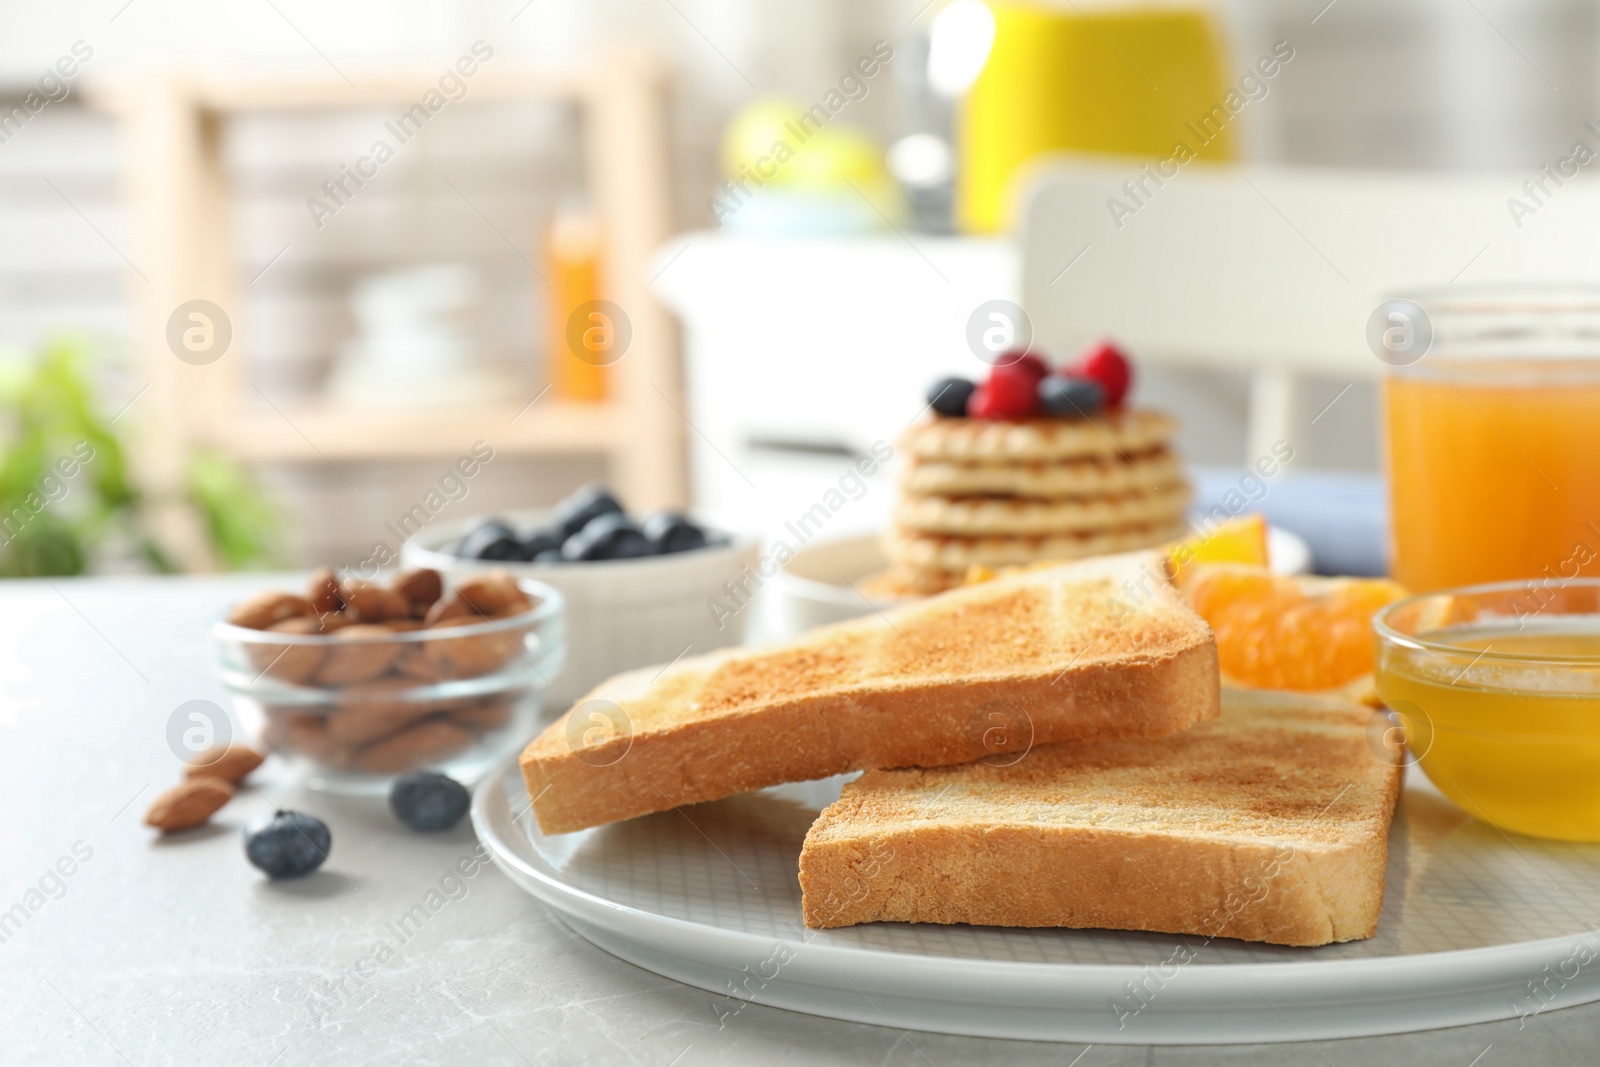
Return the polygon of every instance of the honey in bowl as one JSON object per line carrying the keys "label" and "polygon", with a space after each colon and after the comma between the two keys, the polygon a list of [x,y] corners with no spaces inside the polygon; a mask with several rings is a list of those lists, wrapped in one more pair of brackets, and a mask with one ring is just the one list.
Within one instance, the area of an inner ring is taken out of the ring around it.
{"label": "honey in bowl", "polygon": [[1378,693],[1403,724],[1407,746],[1431,782],[1462,809],[1507,831],[1570,841],[1600,841],[1600,583],[1588,578],[1557,588],[1509,582],[1408,599],[1378,614]]}

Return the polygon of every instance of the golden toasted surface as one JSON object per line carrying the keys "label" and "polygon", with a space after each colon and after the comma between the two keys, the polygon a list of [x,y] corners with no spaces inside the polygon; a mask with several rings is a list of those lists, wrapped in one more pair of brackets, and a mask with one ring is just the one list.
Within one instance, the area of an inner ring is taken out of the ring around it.
{"label": "golden toasted surface", "polygon": [[933,823],[976,827],[1087,828],[1259,842],[1335,843],[1388,825],[1385,797],[1394,776],[1392,768],[1378,760],[1367,741],[1368,708],[1342,702],[1251,691],[1225,690],[1222,717],[1161,739],[1038,746],[1015,764],[1000,767],[983,762],[931,769],[871,770],[844,788],[840,800],[824,812],[811,832],[818,842],[862,832],[881,833]]}
{"label": "golden toasted surface", "polygon": [[942,766],[1049,742],[1163,736],[1219,714],[1219,672],[1212,633],[1163,577],[1158,553],[1138,553],[1033,571],[902,605],[764,648],[732,650],[617,676],[598,687],[526,747],[521,762],[536,816],[546,832],[564,832],[784,782],[813,779],[864,767]]}
{"label": "golden toasted surface", "polygon": [[[1209,631],[1169,588],[1151,579],[1161,571],[1155,555],[1137,553],[1016,576],[900,606],[857,620],[818,629],[796,640],[755,649],[683,659],[646,683],[655,671],[630,672],[599,687],[586,698],[614,701],[627,713],[634,738],[679,724],[766,709],[786,700],[896,688],[927,687],[1020,675],[1052,677],[1067,669],[1084,670],[1107,661],[1154,660],[1211,642]],[[565,734],[553,726],[534,742],[533,752],[566,748]],[[1124,582],[1142,583],[1152,594],[1139,610],[1132,610]]]}
{"label": "golden toasted surface", "polygon": [[1401,781],[1400,768],[1367,745],[1368,708],[1329,698],[1283,693],[1226,691],[1221,717],[1156,740],[1059,744],[958,766],[868,771],[845,789],[808,832],[799,864],[805,922],[820,928],[889,921],[1009,926],[1132,929],[1311,946],[1372,936],[1382,907],[1389,827]]}

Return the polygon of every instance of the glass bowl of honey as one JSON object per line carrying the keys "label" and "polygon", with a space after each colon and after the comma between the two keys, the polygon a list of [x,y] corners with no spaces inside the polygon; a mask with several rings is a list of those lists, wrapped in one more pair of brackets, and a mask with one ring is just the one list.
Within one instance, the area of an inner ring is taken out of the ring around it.
{"label": "glass bowl of honey", "polygon": [[1410,597],[1384,608],[1375,618],[1378,694],[1398,719],[1410,755],[1440,791],[1466,811],[1502,829],[1538,837],[1572,841],[1600,841],[1600,579],[1556,577],[1481,585]]}

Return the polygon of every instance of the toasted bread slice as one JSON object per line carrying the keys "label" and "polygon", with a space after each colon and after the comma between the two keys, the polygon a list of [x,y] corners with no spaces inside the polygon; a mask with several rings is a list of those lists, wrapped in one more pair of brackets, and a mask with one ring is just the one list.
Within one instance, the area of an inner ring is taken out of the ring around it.
{"label": "toasted bread slice", "polygon": [[1160,740],[1037,747],[1012,765],[998,759],[945,768],[869,771],[847,786],[809,831],[799,862],[805,920],[812,927],[835,927],[879,920],[1004,926],[1132,929],[1308,946],[1372,936],[1382,904],[1388,831],[1400,785],[1401,769],[1367,744],[1368,707],[1324,697],[1228,689],[1220,719]]}
{"label": "toasted bread slice", "polygon": [[1148,552],[1092,560],[987,583],[817,630],[782,644],[682,660],[665,668],[627,673],[605,682],[530,744],[520,759],[539,824],[547,832],[565,832],[784,782],[813,779],[864,767],[939,766],[1055,741],[1163,736],[1218,714],[1220,689],[1215,643],[1208,627],[1163,580],[1160,556]]}

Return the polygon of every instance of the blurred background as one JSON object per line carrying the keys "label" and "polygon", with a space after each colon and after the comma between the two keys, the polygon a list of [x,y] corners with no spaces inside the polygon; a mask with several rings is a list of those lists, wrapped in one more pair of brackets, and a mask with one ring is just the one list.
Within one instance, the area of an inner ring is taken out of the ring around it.
{"label": "blurred background", "polygon": [[[964,331],[975,308],[1004,299],[1050,318],[1030,284],[1028,195],[1030,167],[1080,154],[1136,179],[1182,140],[1206,163],[1504,174],[1506,198],[1582,141],[1598,146],[1597,7],[1574,0],[1237,0],[1209,5],[878,0],[434,0],[255,0],[223,5],[178,0],[12,1],[0,8],[0,482],[4,575],[356,563],[436,522],[551,502],[588,480],[610,481],[633,508],[690,505],[730,527],[770,530],[814,500],[849,461],[917,416],[930,377],[978,371]],[[1139,349],[1143,399],[1181,410],[1185,455],[1218,472],[1248,461],[1292,397],[1286,382],[1236,366],[1203,367]],[[1374,379],[1313,368],[1294,383],[1296,474],[1367,486],[1379,466]],[[881,478],[839,527],[881,524],[894,494]],[[1129,229],[1161,184],[1125,194]],[[1097,269],[1061,248],[1046,273]],[[86,442],[93,456],[69,473],[61,461]]]}

